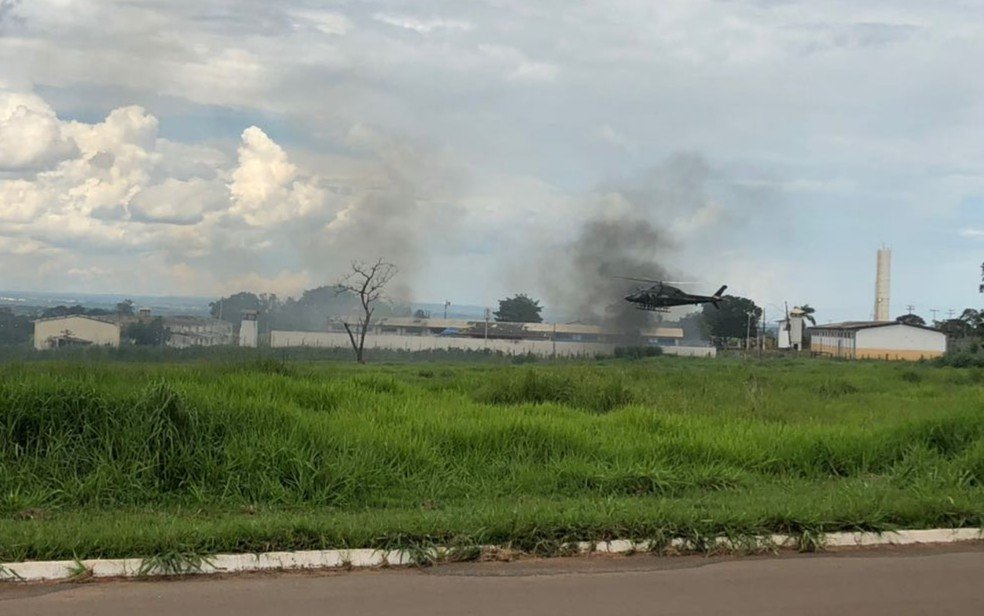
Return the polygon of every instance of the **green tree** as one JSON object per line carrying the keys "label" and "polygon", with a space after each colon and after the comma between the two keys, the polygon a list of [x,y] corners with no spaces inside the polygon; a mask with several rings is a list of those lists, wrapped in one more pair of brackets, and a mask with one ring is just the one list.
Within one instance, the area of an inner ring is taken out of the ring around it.
{"label": "green tree", "polygon": [[758,321],[761,317],[762,311],[753,301],[747,298],[729,295],[724,297],[717,307],[711,304],[704,304],[702,311],[703,319],[707,329],[707,333],[718,346],[724,346],[728,341],[737,340],[745,341],[747,337],[755,338],[758,334]]}
{"label": "green tree", "polygon": [[957,339],[967,338],[973,336],[973,329],[965,320],[955,318],[935,322],[934,326],[944,333],[950,338]]}
{"label": "green tree", "polygon": [[498,322],[539,323],[543,321],[541,314],[542,308],[538,300],[534,300],[524,294],[520,294],[499,301],[499,309],[494,312],[494,319]]}
{"label": "green tree", "polygon": [[984,311],[968,308],[963,311],[959,319],[965,323],[971,335],[979,337],[984,337]]}
{"label": "green tree", "polygon": [[124,331],[124,336],[133,341],[134,344],[144,346],[163,346],[170,339],[170,330],[164,326],[162,317],[157,317],[147,321],[137,321],[128,325]]}
{"label": "green tree", "polygon": [[33,324],[28,316],[20,315],[16,315],[9,307],[0,307],[0,345],[15,345],[25,343],[30,340],[33,334]]}
{"label": "green tree", "polygon": [[261,317],[267,303],[254,293],[243,291],[230,296],[222,298],[209,304],[211,317],[221,319],[233,324],[234,330],[238,333],[242,318],[242,312],[247,310],[259,312]]}
{"label": "green tree", "polygon": [[123,301],[116,304],[116,313],[122,316],[132,316],[134,313],[134,303],[131,299],[127,299]]}
{"label": "green tree", "polygon": [[42,318],[65,317],[65,316],[82,315],[86,314],[86,309],[80,305],[68,306],[61,305],[44,309],[41,315]]}
{"label": "green tree", "polygon": [[812,325],[816,326],[815,313],[815,309],[808,304],[804,304],[796,308],[802,313],[804,318],[809,321]]}
{"label": "green tree", "polygon": [[896,322],[908,325],[925,326],[926,322],[923,318],[918,315],[914,314],[905,314],[896,318]]}

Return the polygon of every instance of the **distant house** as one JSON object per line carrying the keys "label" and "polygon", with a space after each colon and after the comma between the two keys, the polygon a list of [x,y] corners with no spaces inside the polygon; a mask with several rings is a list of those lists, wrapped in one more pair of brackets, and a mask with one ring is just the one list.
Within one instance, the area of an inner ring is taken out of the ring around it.
{"label": "distant house", "polygon": [[114,317],[99,317],[80,315],[63,316],[37,320],[34,324],[34,347],[39,350],[76,346],[106,346],[118,348],[120,344],[120,326]]}
{"label": "distant house", "polygon": [[810,349],[814,352],[833,357],[857,359],[917,360],[939,357],[946,352],[946,338],[945,334],[931,327],[901,323],[893,321],[852,321],[819,325],[809,329],[811,336]]}

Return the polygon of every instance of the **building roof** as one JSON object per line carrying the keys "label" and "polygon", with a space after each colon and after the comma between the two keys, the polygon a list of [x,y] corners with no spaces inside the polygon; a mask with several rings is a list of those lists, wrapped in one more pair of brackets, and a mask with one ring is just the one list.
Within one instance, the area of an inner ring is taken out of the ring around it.
{"label": "building roof", "polygon": [[233,323],[224,320],[208,317],[203,317],[179,315],[177,316],[162,316],[164,324],[169,326],[186,325],[194,326],[201,325],[211,325],[217,327],[224,327],[233,328]]}
{"label": "building roof", "polygon": [[70,314],[72,315],[67,315],[41,318],[35,319],[34,323],[55,321],[76,318],[81,318],[115,326],[119,326],[117,315],[96,315]]}
{"label": "building roof", "polygon": [[937,329],[928,326],[905,323],[897,321],[846,321],[841,322],[817,325],[808,329],[812,330],[836,330],[855,331],[890,326],[903,326],[923,329],[935,332],[942,333]]}

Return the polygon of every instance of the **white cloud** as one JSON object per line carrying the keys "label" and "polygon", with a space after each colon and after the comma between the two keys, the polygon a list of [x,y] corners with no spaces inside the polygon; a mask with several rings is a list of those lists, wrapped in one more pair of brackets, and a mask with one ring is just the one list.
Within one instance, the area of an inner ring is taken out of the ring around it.
{"label": "white cloud", "polygon": [[[817,228],[816,217],[845,223],[837,251],[812,267],[811,277],[849,269],[873,237],[883,238],[913,260],[966,259],[973,246],[919,231],[943,228],[976,239],[980,218],[967,207],[984,193],[984,143],[976,135],[984,117],[984,85],[967,77],[966,60],[984,54],[984,8],[975,3],[736,1],[720,2],[613,0],[558,4],[499,0],[489,3],[334,3],[324,10],[306,1],[228,3],[185,0],[126,2],[39,0],[18,4],[19,21],[0,36],[0,78],[10,92],[42,91],[50,106],[34,96],[18,113],[5,112],[0,131],[0,238],[33,242],[111,271],[118,287],[131,279],[103,255],[140,254],[164,280],[183,263],[196,273],[187,283],[199,290],[249,271],[273,279],[283,270],[316,272],[338,260],[345,242],[330,233],[337,214],[343,211],[366,251],[406,237],[447,263],[473,248],[489,258],[472,277],[422,276],[424,295],[467,286],[474,295],[521,242],[575,228],[585,215],[582,196],[607,178],[631,177],[677,151],[699,152],[740,183],[709,177],[707,198],[685,202],[659,223],[679,232],[746,245],[755,264],[823,251],[828,241]],[[783,213],[748,214],[753,226],[728,237],[712,208],[762,193],[782,202]],[[459,234],[422,233],[405,217],[377,237],[369,235],[374,214],[410,212],[432,224],[447,207],[467,226]],[[241,160],[235,140],[253,123],[277,139],[243,145]],[[52,106],[65,118],[90,118],[134,101],[151,111],[124,109],[103,122],[57,120]],[[648,194],[667,199],[681,192],[659,176]],[[69,268],[46,252],[51,286]],[[612,213],[634,206],[632,194],[612,194]],[[969,303],[955,291],[938,302]],[[700,250],[714,266],[719,247]],[[298,250],[299,227],[313,249]],[[827,300],[833,304],[854,291],[841,291]],[[353,126],[373,127],[374,135],[360,134]],[[900,290],[909,275],[899,268]],[[795,251],[781,240],[795,236]]]}
{"label": "white cloud", "polygon": [[485,44],[478,47],[481,52],[495,64],[505,69],[505,76],[508,81],[531,82],[553,82],[559,74],[559,66],[548,62],[531,60],[520,50],[513,47],[498,45],[489,45]]}
{"label": "white cloud", "polygon": [[129,211],[133,220],[150,223],[156,222],[187,225],[201,222],[206,212],[218,210],[228,206],[229,198],[228,189],[219,182],[194,178],[186,181],[168,178],[162,182],[145,188],[135,194],[129,204]]}
{"label": "white cloud", "polygon": [[959,236],[967,238],[984,238],[984,229],[972,228],[964,228],[959,231]]}
{"label": "white cloud", "polygon": [[595,136],[602,141],[615,146],[628,152],[633,153],[638,150],[638,146],[631,140],[619,131],[618,131],[610,125],[606,124],[596,128],[594,132]]}
{"label": "white cloud", "polygon": [[322,191],[313,184],[303,180],[294,181],[298,174],[296,166],[289,162],[286,152],[260,129],[254,126],[243,131],[239,154],[239,165],[232,174],[232,182],[229,187],[233,202],[230,213],[241,216],[248,224],[258,226],[281,222],[309,214],[320,206],[324,198]]}
{"label": "white cloud", "polygon": [[424,35],[437,30],[450,30],[469,31],[474,27],[469,21],[439,17],[422,18],[395,14],[377,13],[372,16],[377,21],[389,25],[414,31]]}
{"label": "white cloud", "polygon": [[353,27],[353,23],[343,14],[334,12],[310,9],[293,10],[291,13],[298,21],[298,25],[309,25],[324,34],[341,36],[347,34]]}
{"label": "white cloud", "polygon": [[75,143],[66,136],[52,109],[39,96],[0,90],[0,171],[38,169],[48,167],[77,153]]}

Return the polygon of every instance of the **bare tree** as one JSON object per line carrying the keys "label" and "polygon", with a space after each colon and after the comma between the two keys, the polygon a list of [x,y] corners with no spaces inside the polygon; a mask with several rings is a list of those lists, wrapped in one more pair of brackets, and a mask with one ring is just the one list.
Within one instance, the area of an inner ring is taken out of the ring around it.
{"label": "bare tree", "polygon": [[342,321],[351,342],[358,363],[365,363],[364,354],[364,348],[365,340],[377,302],[381,299],[383,287],[398,273],[396,266],[381,259],[370,265],[360,261],[354,261],[351,265],[352,271],[337,284],[338,292],[351,292],[357,296],[361,305],[362,313],[358,320],[355,332],[347,320]]}

